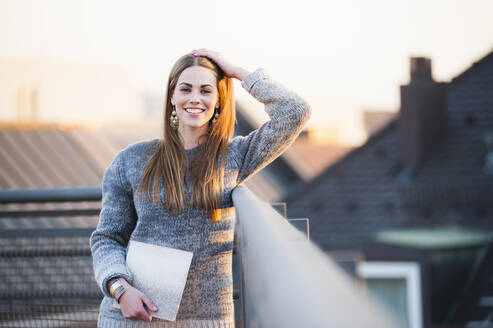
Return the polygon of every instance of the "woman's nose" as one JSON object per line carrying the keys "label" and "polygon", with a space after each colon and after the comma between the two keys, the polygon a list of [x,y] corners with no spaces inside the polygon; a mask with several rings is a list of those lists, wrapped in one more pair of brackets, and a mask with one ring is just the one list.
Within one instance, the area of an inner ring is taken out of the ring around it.
{"label": "woman's nose", "polygon": [[192,92],[191,95],[190,101],[195,104],[199,103],[200,100],[198,92]]}

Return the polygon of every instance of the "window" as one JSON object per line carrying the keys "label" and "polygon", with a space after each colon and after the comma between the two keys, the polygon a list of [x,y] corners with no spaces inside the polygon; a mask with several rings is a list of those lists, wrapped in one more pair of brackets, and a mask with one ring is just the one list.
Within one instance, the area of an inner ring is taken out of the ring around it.
{"label": "window", "polygon": [[373,295],[387,305],[389,309],[393,310],[397,317],[407,324],[408,328],[422,328],[422,314],[421,285],[420,268],[418,263],[410,262],[362,262],[358,264],[357,271],[358,275],[365,279],[367,288]]}

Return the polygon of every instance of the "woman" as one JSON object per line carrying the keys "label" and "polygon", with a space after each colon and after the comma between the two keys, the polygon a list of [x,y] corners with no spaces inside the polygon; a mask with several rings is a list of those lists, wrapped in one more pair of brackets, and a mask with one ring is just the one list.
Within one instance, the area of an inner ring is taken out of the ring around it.
{"label": "woman", "polygon": [[[298,135],[310,115],[310,108],[304,100],[270,79],[264,70],[259,69],[252,73],[230,63],[216,52],[200,48],[180,58],[170,72],[164,112],[164,138],[132,144],[118,153],[104,174],[103,183],[103,200],[99,223],[90,240],[96,280],[105,296],[101,304],[98,327],[148,327],[147,321],[156,327],[234,327],[234,318],[232,274],[232,256],[235,215],[231,196],[232,190],[246,179],[279,156]],[[152,320],[152,312],[157,310],[150,299],[132,286],[132,276],[125,264],[126,249],[130,239],[193,252],[192,261],[175,323],[157,319]],[[270,120],[247,136],[232,137],[235,119],[232,78],[236,78],[251,95],[264,104]],[[121,309],[112,308],[113,296],[118,299]]]}

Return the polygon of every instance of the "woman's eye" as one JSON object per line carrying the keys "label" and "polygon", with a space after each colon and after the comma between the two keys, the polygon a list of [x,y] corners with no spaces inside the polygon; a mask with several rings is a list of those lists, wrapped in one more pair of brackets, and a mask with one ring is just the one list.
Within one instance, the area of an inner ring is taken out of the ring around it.
{"label": "woman's eye", "polygon": [[212,93],[208,90],[202,90],[203,93]]}
{"label": "woman's eye", "polygon": [[180,89],[182,92],[188,92],[191,90],[188,88],[184,88]]}

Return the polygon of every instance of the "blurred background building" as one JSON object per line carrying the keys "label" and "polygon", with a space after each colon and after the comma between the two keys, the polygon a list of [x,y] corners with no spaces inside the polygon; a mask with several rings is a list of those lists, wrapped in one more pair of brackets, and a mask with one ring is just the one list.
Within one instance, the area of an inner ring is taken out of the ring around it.
{"label": "blurred background building", "polygon": [[135,87],[128,69],[121,65],[117,65],[71,61],[32,59],[0,58],[0,105],[2,109],[0,113],[0,122],[6,122],[22,124],[35,124],[58,123],[77,125],[96,126],[104,123],[121,124],[132,122],[144,121],[149,118],[146,114],[145,99]]}
{"label": "blurred background building", "polygon": [[421,57],[411,58],[410,82],[400,87],[401,105],[399,115],[386,124],[362,146],[350,152],[311,181],[301,185],[285,199],[290,215],[310,217],[311,239],[329,253],[344,250],[358,251],[365,260],[358,267],[359,273],[365,277],[368,287],[378,294],[406,320],[417,315],[422,319],[425,327],[478,327],[491,321],[493,286],[493,177],[491,169],[491,136],[493,129],[493,51],[448,83],[433,81],[431,59]]}

